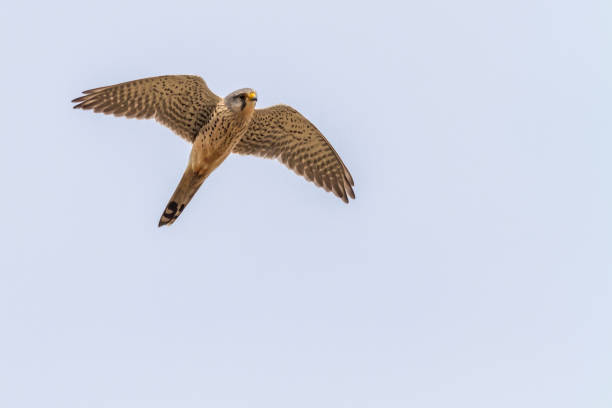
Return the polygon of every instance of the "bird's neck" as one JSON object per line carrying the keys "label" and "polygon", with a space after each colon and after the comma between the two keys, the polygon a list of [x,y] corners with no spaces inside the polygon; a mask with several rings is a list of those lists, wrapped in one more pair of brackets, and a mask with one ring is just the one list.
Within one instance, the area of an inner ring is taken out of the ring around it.
{"label": "bird's neck", "polygon": [[247,106],[242,110],[240,112],[232,113],[236,116],[234,116],[234,120],[237,126],[237,127],[246,129],[253,115],[254,111],[254,107],[251,105],[252,106]]}

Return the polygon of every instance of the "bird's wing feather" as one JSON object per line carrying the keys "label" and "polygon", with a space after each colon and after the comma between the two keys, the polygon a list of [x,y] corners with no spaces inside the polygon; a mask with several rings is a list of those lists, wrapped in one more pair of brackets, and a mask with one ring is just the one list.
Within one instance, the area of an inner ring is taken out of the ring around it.
{"label": "bird's wing feather", "polygon": [[99,112],[132,118],[146,119],[154,117],[158,121],[172,130],[183,138],[191,142],[195,139],[200,128],[209,121],[220,98],[211,91],[201,77],[186,75],[169,75],[142,79],[84,91],[84,95],[71,101],[78,104],[73,108],[90,109]]}
{"label": "bird's wing feather", "polygon": [[250,124],[246,133],[233,149],[233,153],[254,155],[269,158],[276,158],[300,175],[313,182],[327,191],[331,191],[348,204],[348,197],[355,198],[352,187],[354,183],[351,175],[339,156],[331,145],[316,127],[296,110],[287,105],[276,105],[268,108],[255,110]]}

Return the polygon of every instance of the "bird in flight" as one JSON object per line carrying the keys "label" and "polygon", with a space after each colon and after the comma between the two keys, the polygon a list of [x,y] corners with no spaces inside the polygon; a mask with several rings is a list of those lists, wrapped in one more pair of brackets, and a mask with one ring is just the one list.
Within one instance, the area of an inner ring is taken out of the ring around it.
{"label": "bird in flight", "polygon": [[246,154],[278,159],[288,167],[327,191],[331,191],[346,203],[355,197],[352,187],[354,183],[350,173],[332,146],[316,127],[296,110],[286,105],[277,105],[262,109],[255,109],[257,94],[253,89],[247,88],[237,90],[222,98],[212,92],[201,77],[188,75],[170,75],[142,79],[83,91],[84,95],[73,100],[74,108],[91,109],[95,112],[141,119],[154,118],[192,144],[192,148],[186,169],[159,222],[159,226],[170,225],[177,219],[204,181],[231,153]]}

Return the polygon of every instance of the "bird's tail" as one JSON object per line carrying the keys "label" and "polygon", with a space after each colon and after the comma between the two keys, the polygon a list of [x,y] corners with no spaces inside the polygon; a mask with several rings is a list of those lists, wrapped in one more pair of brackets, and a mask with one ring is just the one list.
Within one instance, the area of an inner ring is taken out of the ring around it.
{"label": "bird's tail", "polygon": [[160,219],[158,226],[169,225],[173,223],[180,215],[186,206],[200,187],[206,178],[207,174],[198,174],[193,171],[190,165],[188,165],[175,191],[165,209]]}

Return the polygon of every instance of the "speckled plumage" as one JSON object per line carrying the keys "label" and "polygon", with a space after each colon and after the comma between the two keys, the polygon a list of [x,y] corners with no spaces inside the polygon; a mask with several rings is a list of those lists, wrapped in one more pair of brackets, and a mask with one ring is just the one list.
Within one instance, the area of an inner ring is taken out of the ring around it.
{"label": "speckled plumage", "polygon": [[233,150],[234,153],[255,155],[267,158],[276,158],[300,175],[313,182],[327,191],[331,191],[348,204],[348,197],[355,198],[352,187],[354,183],[350,173],[332,146],[316,127],[297,111],[289,106],[283,105],[276,105],[268,108],[256,110],[246,132]]}
{"label": "speckled plumage", "polygon": [[191,142],[194,140],[202,126],[209,121],[221,98],[210,91],[203,79],[197,76],[179,75],[169,75],[142,79],[83,91],[85,95],[75,99],[71,102],[78,103],[74,108],[91,109],[98,112],[131,118],[148,119],[153,117],[183,138]]}
{"label": "speckled plumage", "polygon": [[203,182],[227,157],[230,153],[249,154],[267,158],[276,158],[293,170],[327,191],[331,191],[345,202],[355,197],[352,187],[354,183],[348,170],[334,149],[317,128],[296,110],[286,105],[277,105],[263,109],[255,109],[256,95],[252,89],[240,89],[222,99],[210,91],[203,79],[197,76],[174,75],[147,78],[84,91],[84,95],[73,100],[74,108],[89,109],[98,112],[131,118],[154,118],[186,140],[193,144],[188,165],[159,222],[159,226],[171,224],[176,220]]}

